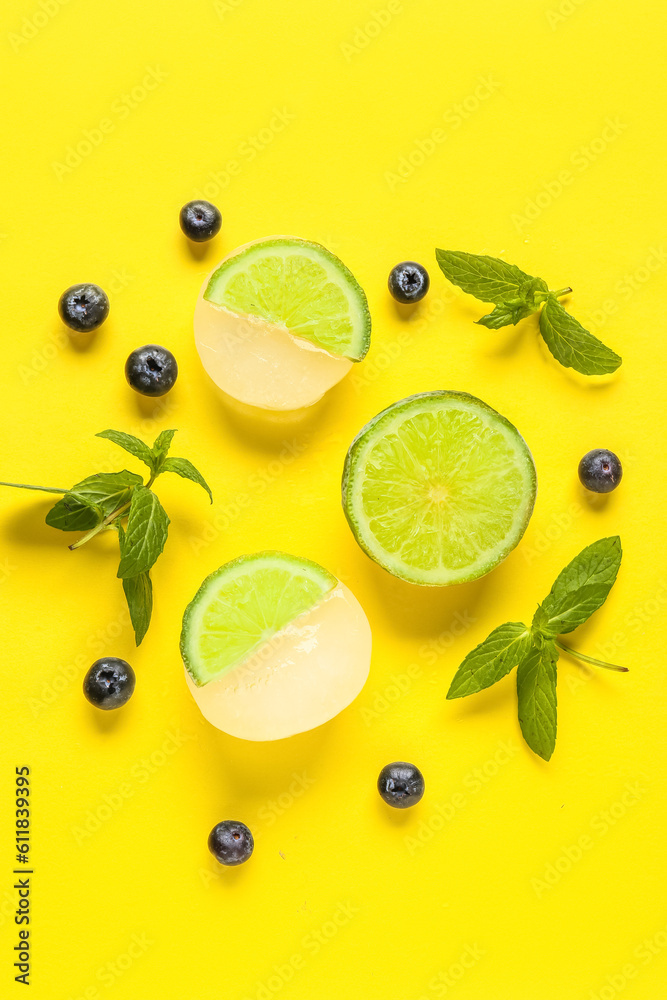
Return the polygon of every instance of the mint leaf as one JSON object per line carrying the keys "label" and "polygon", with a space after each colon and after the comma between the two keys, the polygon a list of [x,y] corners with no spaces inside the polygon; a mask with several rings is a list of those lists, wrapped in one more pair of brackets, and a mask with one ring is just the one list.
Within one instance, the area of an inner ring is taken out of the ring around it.
{"label": "mint leaf", "polygon": [[117,576],[124,579],[137,576],[148,571],[162,552],[167,538],[169,519],[155,494],[144,485],[135,487],[132,497]]}
{"label": "mint leaf", "polygon": [[143,481],[140,476],[126,470],[113,473],[99,473],[91,476],[74,485],[69,492],[92,504],[100,506],[106,516],[130,500],[134,488],[141,485]]}
{"label": "mint leaf", "polygon": [[[135,634],[135,642],[138,647],[145,636],[151,620],[153,600],[152,593],[152,583],[147,572],[134,577],[123,579],[122,583],[131,620]],[[121,524],[117,522],[121,554],[124,546],[125,534]]]}
{"label": "mint leaf", "polygon": [[170,429],[160,432],[155,441],[152,448],[153,464],[153,476],[158,475],[169,450],[173,437],[177,431],[173,429]]}
{"label": "mint leaf", "polygon": [[96,436],[110,440],[146,464],[152,471],[153,465],[153,460],[152,451],[150,447],[138,438],[130,434],[110,429],[108,429],[96,434]]}
{"label": "mint leaf", "polygon": [[149,627],[152,614],[153,599],[152,592],[152,583],[147,572],[134,577],[121,579],[135,635],[135,643],[138,647],[143,640]]}
{"label": "mint leaf", "polygon": [[569,314],[555,297],[549,295],[540,315],[540,330],[543,338],[553,356],[565,367],[571,367],[584,375],[603,374],[615,371],[623,361],[619,356],[586,330],[574,317]]}
{"label": "mint leaf", "polygon": [[605,601],[616,579],[622,556],[622,550],[619,536],[611,536],[599,540],[585,548],[561,571],[549,594],[539,607],[533,620],[533,627],[549,639],[571,631],[586,621]]}
{"label": "mint leaf", "polygon": [[45,519],[46,525],[65,531],[85,531],[93,528],[103,520],[105,514],[100,507],[90,503],[82,497],[71,494],[67,494],[64,498],[58,501],[48,512]]}
{"label": "mint leaf", "polygon": [[208,494],[212,504],[212,492],[203,477],[189,460],[177,457],[169,457],[164,460],[160,469],[160,473],[167,472],[171,472],[190,480],[200,485]]}
{"label": "mint leaf", "polygon": [[533,306],[526,304],[522,299],[512,299],[497,305],[491,313],[482,317],[475,322],[479,325],[482,325],[490,329],[499,329],[508,325],[516,325],[520,320],[532,315],[535,310]]}
{"label": "mint leaf", "polygon": [[487,688],[503,677],[519,664],[531,649],[531,635],[525,624],[518,622],[508,622],[493,630],[488,637],[465,657],[453,679],[447,695],[447,699],[460,698]]}
{"label": "mint leaf", "polygon": [[540,279],[536,279],[522,271],[517,267],[500,259],[484,255],[476,255],[460,252],[436,249],[436,260],[446,278],[466,292],[485,302],[499,303],[515,298],[526,299],[521,288],[531,287],[536,280],[546,291],[547,285]]}
{"label": "mint leaf", "polygon": [[526,658],[520,663],[517,673],[518,715],[523,736],[529,747],[539,756],[548,762],[555,748],[557,725],[557,702],[556,685],[558,652],[553,641],[548,640],[533,646]]}

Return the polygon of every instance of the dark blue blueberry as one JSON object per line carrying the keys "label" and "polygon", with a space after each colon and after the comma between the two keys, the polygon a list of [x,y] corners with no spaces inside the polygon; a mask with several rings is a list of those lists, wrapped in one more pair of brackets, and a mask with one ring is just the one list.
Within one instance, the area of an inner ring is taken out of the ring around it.
{"label": "dark blue blueberry", "polygon": [[623,474],[620,460],[614,453],[605,449],[592,449],[581,460],[578,467],[578,473],[580,481],[584,487],[590,491],[598,493],[608,493],[614,490],[620,482]]}
{"label": "dark blue blueberry", "polygon": [[254,840],[251,832],[247,826],[240,822],[228,820],[218,823],[212,830],[208,839],[208,846],[210,851],[219,863],[228,866],[233,866],[241,864],[248,860],[254,850]]}
{"label": "dark blue blueberry", "polygon": [[132,668],[125,660],[115,657],[105,657],[94,662],[85,676],[83,684],[84,695],[91,704],[98,708],[105,710],[112,710],[122,706],[130,699],[135,687],[135,674]]}
{"label": "dark blue blueberry", "polygon": [[407,808],[419,802],[423,795],[425,786],[423,775],[417,767],[407,762],[395,762],[385,766],[380,773],[377,784],[379,793],[385,802],[396,808]]}
{"label": "dark blue blueberry", "polygon": [[100,326],[108,316],[109,310],[109,301],[105,292],[98,285],[87,283],[70,286],[61,296],[58,305],[59,314],[64,323],[73,330],[80,333],[91,332]]}
{"label": "dark blue blueberry", "polygon": [[171,389],[177,379],[178,367],[174,356],[168,349],[151,343],[135,350],[129,356],[125,365],[125,373],[127,380],[131,387],[141,394],[154,397],[163,395]]}
{"label": "dark blue blueberry", "polygon": [[427,294],[430,284],[429,274],[422,265],[413,261],[404,261],[393,268],[389,275],[388,284],[390,293],[399,303],[412,304],[421,300]]}
{"label": "dark blue blueberry", "polygon": [[221,228],[222,216],[218,208],[209,202],[202,200],[196,200],[188,203],[181,209],[179,219],[181,228],[186,237],[195,242],[206,242],[215,236]]}

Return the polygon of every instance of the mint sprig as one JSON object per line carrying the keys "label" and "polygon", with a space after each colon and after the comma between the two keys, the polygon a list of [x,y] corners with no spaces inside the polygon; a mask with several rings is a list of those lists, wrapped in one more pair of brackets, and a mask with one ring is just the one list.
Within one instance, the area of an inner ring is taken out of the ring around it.
{"label": "mint sprig", "polygon": [[108,429],[96,436],[108,439],[147,465],[150,475],[146,484],[138,474],[126,470],[91,475],[69,489],[53,488],[6,482],[1,485],[63,495],[46,515],[46,524],[63,531],[85,531],[84,535],[68,547],[72,550],[78,549],[101,531],[118,530],[120,561],[117,575],[121,580],[135,634],[136,645],[140,645],[149,626],[153,607],[152,584],[148,573],[165,547],[170,520],[158,498],[151,488],[156,478],[164,472],[172,472],[201,486],[213,501],[211,490],[203,477],[188,459],[167,456],[176,430],[165,430],[158,435],[152,447],[132,435]]}
{"label": "mint sprig", "polygon": [[539,311],[540,333],[553,356],[565,367],[570,367],[585,375],[610,374],[620,366],[622,359],[584,328],[558,301],[559,297],[572,291],[570,287],[552,291],[543,279],[526,274],[517,267],[502,260],[488,256],[436,249],[436,259],[445,277],[464,291],[485,302],[496,304],[493,311],[475,322],[491,329],[499,329],[508,325],[515,325],[521,320]]}
{"label": "mint sprig", "polygon": [[448,700],[463,697],[490,687],[517,666],[518,717],[525,741],[534,752],[545,760],[549,760],[555,748],[557,725],[557,706],[556,685],[559,650],[587,663],[613,670],[626,672],[627,668],[604,662],[578,652],[559,641],[558,636],[573,630],[586,621],[605,601],[616,579],[622,556],[620,537],[613,536],[598,540],[584,549],[560,573],[546,598],[538,607],[530,627],[520,622],[509,622],[496,628],[486,639],[467,655],[455,674],[447,695]]}

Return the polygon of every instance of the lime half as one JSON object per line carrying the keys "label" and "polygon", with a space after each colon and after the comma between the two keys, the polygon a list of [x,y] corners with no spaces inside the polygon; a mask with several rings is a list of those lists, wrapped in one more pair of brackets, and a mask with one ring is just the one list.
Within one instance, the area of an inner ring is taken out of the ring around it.
{"label": "lime half", "polygon": [[372,643],[370,627],[362,607],[345,585],[316,563],[280,552],[263,552],[235,559],[208,577],[185,612],[181,642],[187,684],[199,709],[211,724],[232,736],[248,740],[274,740],[288,737],[326,723],[344,710],[359,693],[368,677]]}
{"label": "lime half", "polygon": [[202,297],[209,303],[253,320],[260,320],[282,328],[294,337],[302,338],[334,355],[356,361],[363,359],[370,345],[370,314],[364,292],[348,268],[334,255],[319,244],[292,237],[276,237],[252,243],[226,259],[211,275]]}
{"label": "lime half", "polygon": [[392,574],[413,583],[440,586],[471,581],[491,571],[519,543],[532,513],[536,492],[536,472],[532,456],[523,438],[509,421],[480,400],[468,394],[450,391],[436,391],[408,397],[381,412],[363,428],[351,445],[346,458],[343,477],[343,507],[355,537],[366,553]]}

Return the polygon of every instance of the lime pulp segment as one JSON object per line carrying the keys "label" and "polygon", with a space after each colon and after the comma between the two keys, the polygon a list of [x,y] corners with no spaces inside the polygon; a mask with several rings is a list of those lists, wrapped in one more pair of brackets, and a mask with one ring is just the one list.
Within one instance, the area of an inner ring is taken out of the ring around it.
{"label": "lime pulp segment", "polygon": [[505,558],[521,539],[532,513],[536,492],[536,471],[530,451],[514,425],[477,398],[464,393],[440,391],[414,395],[389,407],[365,425],[348,450],[343,477],[343,507],[355,537],[367,554],[394,575],[414,583],[439,586],[470,581],[484,575]]}
{"label": "lime pulp segment", "polygon": [[370,345],[370,315],[365,294],[348,268],[336,257],[319,244],[295,238],[276,238],[255,242],[224,261],[212,275],[203,296],[210,303],[244,315],[256,317],[285,328],[293,336],[303,338],[331,353],[355,361],[363,359]]}
{"label": "lime pulp segment", "polygon": [[184,614],[181,638],[181,652],[186,668],[196,685],[201,686],[220,676],[223,672],[242,661],[261,645],[301,614],[311,609],[338,584],[336,578],[316,563],[283,553],[269,551],[238,558],[224,565],[205,580]]}

